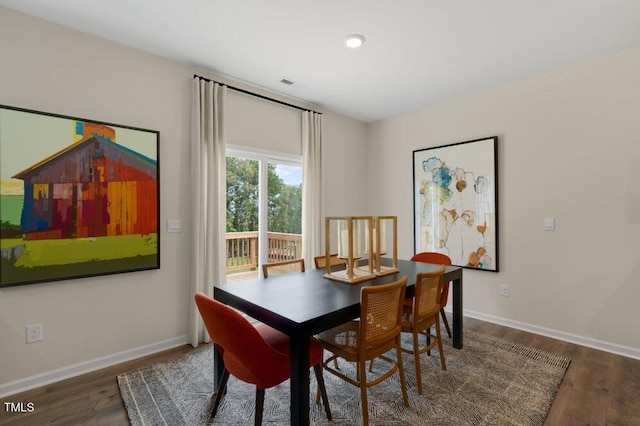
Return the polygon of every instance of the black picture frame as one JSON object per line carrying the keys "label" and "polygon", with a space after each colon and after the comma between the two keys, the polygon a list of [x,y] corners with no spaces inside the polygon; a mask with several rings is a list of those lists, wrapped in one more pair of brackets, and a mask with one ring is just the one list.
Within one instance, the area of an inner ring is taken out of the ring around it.
{"label": "black picture frame", "polygon": [[414,246],[414,253],[429,251],[443,253],[450,257],[454,266],[495,272],[499,272],[498,187],[498,136],[483,138],[413,151]]}
{"label": "black picture frame", "polygon": [[160,192],[159,131],[9,106],[0,105],[0,239],[1,257],[0,288],[78,278],[154,269],[160,269]]}

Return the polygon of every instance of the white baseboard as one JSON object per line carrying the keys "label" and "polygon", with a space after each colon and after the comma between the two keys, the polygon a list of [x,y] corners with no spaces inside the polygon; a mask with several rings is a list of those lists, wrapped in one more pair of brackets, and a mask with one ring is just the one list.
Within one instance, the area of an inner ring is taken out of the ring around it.
{"label": "white baseboard", "polygon": [[[0,398],[19,393],[62,380],[142,357],[187,344],[186,335],[174,338],[88,361],[21,379],[4,384],[0,384]],[[481,313],[464,309],[464,315],[472,318],[557,339],[631,358],[640,360],[640,350],[608,342],[601,341],[573,334]],[[451,314],[451,309],[447,306],[446,311]]]}
{"label": "white baseboard", "polygon": [[[574,334],[511,320],[468,310],[463,310],[463,314],[469,317],[488,322],[541,335],[592,348],[635,359],[640,359],[640,350],[638,349],[603,341],[598,340]],[[450,308],[445,310],[451,314]]]}
{"label": "white baseboard", "polygon": [[52,383],[87,373],[121,363],[187,344],[187,340],[186,335],[181,336],[110,355],[103,357],[87,361],[28,377],[4,384],[0,384],[0,398],[19,393]]}

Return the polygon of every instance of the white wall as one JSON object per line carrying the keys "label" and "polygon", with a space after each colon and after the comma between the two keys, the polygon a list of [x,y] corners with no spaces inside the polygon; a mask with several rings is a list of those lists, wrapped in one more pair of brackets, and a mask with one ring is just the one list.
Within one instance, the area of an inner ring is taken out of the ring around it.
{"label": "white wall", "polygon": [[[156,130],[160,131],[161,231],[161,269],[0,289],[0,395],[12,392],[152,351],[185,343],[188,303],[192,303],[188,288],[190,196],[189,139],[192,77],[194,73],[215,78],[213,74],[112,43],[0,7],[0,104]],[[235,93],[229,95],[229,135],[232,143],[257,142],[256,147],[300,154],[300,131],[284,131],[281,119],[294,125],[299,112]],[[328,112],[324,116],[325,142],[328,152],[340,152],[344,149],[362,153],[366,139],[366,125]],[[366,193],[360,189],[363,180],[350,180],[353,170],[360,176],[366,175],[365,158],[350,163],[352,170],[343,168],[343,160],[329,158],[327,166],[336,180],[345,182],[344,191],[329,196],[329,204],[335,206],[360,206],[366,203]],[[26,345],[25,340],[25,325],[43,324],[43,342]],[[183,233],[165,233],[167,219],[182,219]],[[277,129],[268,126],[275,121]],[[223,78],[218,79],[239,86]]]}
{"label": "white wall", "polygon": [[[191,80],[187,69],[177,64],[8,10],[0,7],[0,103],[37,110],[156,130],[160,131],[161,218],[190,218],[185,211],[189,201],[188,162],[188,141]],[[0,384],[8,382],[159,342],[182,337],[185,333],[187,309],[187,234],[169,234],[161,232],[161,269],[157,270],[0,289],[0,342],[3,361],[0,365]],[[25,325],[36,323],[43,324],[43,342],[25,345]]]}
{"label": "white wall", "polygon": [[[369,203],[373,214],[398,214],[400,258],[410,258],[413,247],[412,150],[498,135],[499,140],[499,273],[464,270],[464,307],[476,316],[633,356],[640,357],[640,309],[640,175],[640,47],[611,55],[433,107],[374,123],[369,126]],[[556,217],[556,231],[543,230],[543,217]],[[499,297],[499,284],[510,284],[510,297]]]}
{"label": "white wall", "polygon": [[367,128],[366,124],[329,112],[323,118],[325,141],[333,141],[324,145],[325,171],[326,201],[325,215],[330,216],[361,215],[367,214],[368,208],[366,201],[368,180],[367,171],[367,153],[369,149],[366,137]]}
{"label": "white wall", "polygon": [[279,104],[258,98],[237,91],[227,90],[227,144],[238,145],[263,150],[273,151],[301,156],[301,144],[302,122],[300,117],[301,111],[291,108],[283,107]]}

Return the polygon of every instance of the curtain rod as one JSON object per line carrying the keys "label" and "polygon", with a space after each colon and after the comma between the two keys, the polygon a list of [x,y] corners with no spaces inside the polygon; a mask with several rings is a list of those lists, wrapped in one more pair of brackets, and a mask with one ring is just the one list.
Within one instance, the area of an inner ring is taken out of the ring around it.
{"label": "curtain rod", "polygon": [[322,115],[322,113],[306,108],[295,105],[269,97],[256,93],[243,89],[239,88],[223,83],[201,76],[194,74],[194,78],[198,78],[206,81],[220,84],[225,86],[232,90],[239,92],[265,100],[269,101],[302,111],[308,111],[316,113]]}

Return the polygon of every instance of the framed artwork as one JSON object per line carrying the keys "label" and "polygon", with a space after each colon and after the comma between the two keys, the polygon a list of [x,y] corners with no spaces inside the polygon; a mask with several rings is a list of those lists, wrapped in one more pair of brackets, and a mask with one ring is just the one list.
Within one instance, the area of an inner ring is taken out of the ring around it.
{"label": "framed artwork", "polygon": [[414,247],[415,253],[426,251],[440,252],[450,257],[453,265],[469,268],[498,272],[498,201],[497,136],[413,151],[414,217]]}
{"label": "framed artwork", "polygon": [[1,254],[0,287],[4,287],[160,268],[159,243],[159,132],[0,105],[0,244]]}

